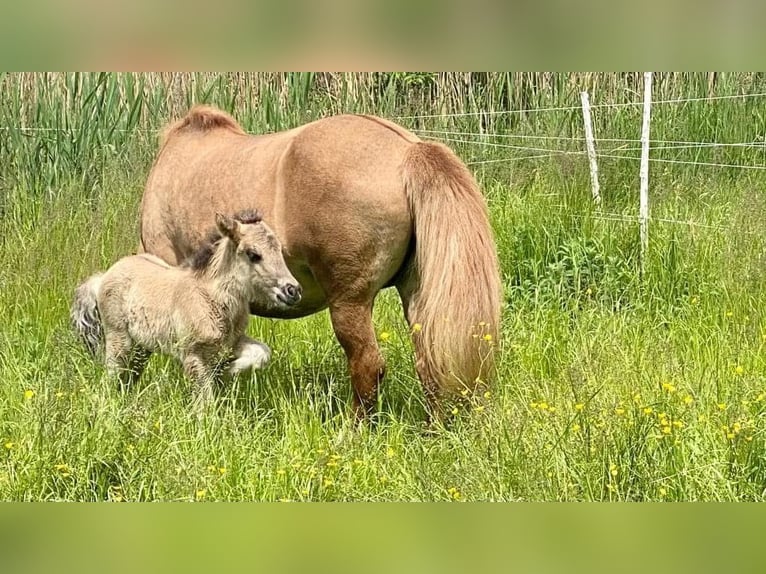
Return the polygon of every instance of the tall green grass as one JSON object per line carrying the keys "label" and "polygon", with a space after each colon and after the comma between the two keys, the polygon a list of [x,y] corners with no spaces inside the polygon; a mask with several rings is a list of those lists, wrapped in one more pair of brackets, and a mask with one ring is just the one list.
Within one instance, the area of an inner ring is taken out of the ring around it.
{"label": "tall green grass", "polygon": [[[593,103],[636,101],[641,75],[405,74],[4,75],[0,87],[0,184],[2,192],[0,276],[0,500],[763,500],[766,481],[764,418],[766,387],[764,291],[764,176],[761,171],[656,163],[651,172],[652,225],[645,273],[640,275],[637,223],[604,214],[636,214],[637,162],[602,159],[602,211],[591,205],[587,162],[578,155],[474,165],[487,198],[501,261],[505,295],[498,381],[485,403],[475,403],[449,428],[423,433],[424,399],[414,372],[409,336],[395,294],[385,291],[377,301],[375,321],[388,367],[375,423],[356,429],[348,414],[350,391],[344,355],[334,340],[326,313],[297,321],[251,320],[250,332],[275,350],[269,368],[221,389],[217,410],[200,423],[189,417],[189,386],[174,361],[155,356],[138,388],[122,395],[76,342],[66,323],[72,289],[83,278],[135,249],[141,188],[156,148],[156,128],[194,102],[208,101],[229,109],[253,132],[283,129],[333,112],[362,111],[397,116],[578,105],[580,88],[590,89]],[[763,132],[758,98],[655,106],[652,138],[691,141],[752,141]],[[555,112],[401,120],[412,127],[464,133],[580,137],[582,129],[578,110]],[[662,75],[657,83],[657,100],[761,91],[761,75]],[[597,138],[638,138],[640,107],[594,109]],[[758,149],[653,151],[653,157],[757,165]],[[466,160],[511,159],[531,152],[448,141]],[[454,139],[508,143],[509,138],[473,135]],[[581,150],[581,143],[562,139],[557,149]]]}

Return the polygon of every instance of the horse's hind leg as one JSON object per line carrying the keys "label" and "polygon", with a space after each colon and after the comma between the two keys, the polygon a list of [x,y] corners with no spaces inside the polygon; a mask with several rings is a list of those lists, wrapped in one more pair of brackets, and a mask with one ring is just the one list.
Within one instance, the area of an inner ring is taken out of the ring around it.
{"label": "horse's hind leg", "polygon": [[348,360],[351,380],[354,393],[353,405],[358,419],[368,415],[376,405],[378,386],[384,375],[385,365],[377,344],[372,321],[373,300],[359,303],[339,301],[330,304],[330,313],[333,327],[337,338],[344,350]]}
{"label": "horse's hind leg", "polygon": [[443,417],[442,407],[438,385],[427,367],[426,350],[418,328],[414,327],[416,322],[412,312],[413,300],[413,295],[417,288],[417,277],[411,273],[405,273],[402,279],[396,286],[401,299],[405,317],[412,330],[412,338],[415,356],[415,363],[416,371],[420,380],[427,403],[427,416],[429,422],[433,422],[434,418],[439,419]]}

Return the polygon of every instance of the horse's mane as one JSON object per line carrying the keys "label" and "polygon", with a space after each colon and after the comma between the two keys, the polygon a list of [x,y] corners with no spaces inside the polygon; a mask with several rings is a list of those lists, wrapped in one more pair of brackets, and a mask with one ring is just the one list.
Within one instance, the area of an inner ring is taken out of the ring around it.
{"label": "horse's mane", "polygon": [[223,128],[240,135],[246,135],[246,133],[235,119],[227,113],[215,107],[206,105],[196,105],[189,110],[186,116],[168,125],[161,131],[160,138],[160,146],[164,145],[170,136],[181,131],[192,130],[202,132],[206,132],[218,128]]}
{"label": "horse's mane", "polygon": [[[180,267],[189,268],[195,272],[200,273],[208,269],[215,253],[223,236],[216,227],[210,229],[198,250],[186,259]],[[262,221],[262,215],[258,210],[247,209],[239,212],[233,215],[233,219],[243,224],[254,224]]]}

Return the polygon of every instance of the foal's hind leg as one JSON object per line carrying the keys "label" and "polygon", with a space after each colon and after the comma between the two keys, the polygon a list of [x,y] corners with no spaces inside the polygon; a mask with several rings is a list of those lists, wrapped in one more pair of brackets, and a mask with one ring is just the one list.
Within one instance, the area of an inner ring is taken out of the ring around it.
{"label": "foal's hind leg", "polygon": [[385,364],[378,347],[372,321],[372,311],[373,303],[372,300],[360,303],[339,301],[330,304],[330,314],[335,334],[344,350],[348,360],[354,395],[353,404],[358,419],[370,414],[377,401],[378,385],[385,374]]}
{"label": "foal's hind leg", "polygon": [[127,376],[128,386],[131,386],[140,379],[150,356],[151,356],[151,352],[140,346],[136,346],[131,353]]}
{"label": "foal's hind leg", "polygon": [[118,378],[122,390],[126,390],[129,385],[131,378],[131,356],[133,349],[133,344],[131,339],[127,332],[112,330],[105,333],[105,360],[107,372],[110,378]]}

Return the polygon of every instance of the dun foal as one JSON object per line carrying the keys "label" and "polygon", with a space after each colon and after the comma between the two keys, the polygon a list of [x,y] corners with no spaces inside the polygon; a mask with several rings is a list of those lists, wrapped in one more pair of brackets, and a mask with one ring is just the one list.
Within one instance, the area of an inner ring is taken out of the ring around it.
{"label": "dun foal", "polygon": [[197,251],[179,267],[173,267],[155,256],[144,253],[123,258],[105,272],[93,275],[77,288],[71,310],[72,325],[93,355],[104,340],[106,368],[111,375],[118,375],[123,387],[139,378],[151,353],[158,350],[173,355],[182,362],[185,373],[194,381],[199,400],[206,403],[212,396],[212,384],[222,365],[228,362],[233,373],[252,367],[262,367],[270,357],[268,347],[245,336],[252,301],[277,309],[289,307],[301,301],[301,287],[285,265],[280,242],[255,211],[243,211],[232,217],[216,214],[217,227]]}

